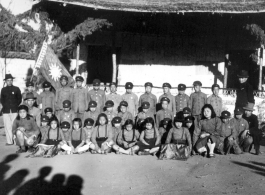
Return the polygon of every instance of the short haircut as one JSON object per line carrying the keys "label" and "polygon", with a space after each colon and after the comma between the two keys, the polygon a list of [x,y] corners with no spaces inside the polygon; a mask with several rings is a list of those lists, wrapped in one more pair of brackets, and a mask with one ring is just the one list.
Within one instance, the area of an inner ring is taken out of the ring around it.
{"label": "short haircut", "polygon": [[72,125],[74,125],[74,122],[78,122],[79,124],[79,128],[83,127],[82,126],[82,120],[79,118],[74,118],[72,122]]}
{"label": "short haircut", "polygon": [[155,126],[154,123],[154,119],[151,117],[147,117],[144,122],[146,126],[147,123],[151,123],[153,128]]}
{"label": "short haircut", "polygon": [[104,117],[106,121],[105,124],[108,124],[108,119],[106,114],[105,113],[101,113],[100,115],[99,113],[97,120],[96,125],[99,125],[99,119],[102,117]]}

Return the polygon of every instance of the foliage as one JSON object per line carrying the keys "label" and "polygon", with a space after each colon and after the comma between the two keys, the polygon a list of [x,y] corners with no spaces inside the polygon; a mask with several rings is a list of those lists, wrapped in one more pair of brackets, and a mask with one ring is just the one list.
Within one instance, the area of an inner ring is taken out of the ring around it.
{"label": "foliage", "polygon": [[[67,47],[68,50],[74,49],[79,39],[84,39],[87,35],[91,35],[95,31],[105,26],[109,27],[111,24],[107,20],[103,19],[99,19],[87,18],[83,23],[79,24],[72,30],[66,33],[63,33],[58,25],[53,23],[50,21],[48,12],[38,11],[40,23],[40,27],[39,30],[35,30],[30,26],[26,23],[30,20],[34,20],[37,23],[35,15],[38,12],[31,11],[26,12],[17,16],[12,15],[12,14],[0,5],[0,50],[3,57],[7,56],[7,53],[11,51],[14,52],[22,52],[31,53],[36,59],[41,47],[44,40],[51,36],[52,38],[51,42],[51,46],[56,53],[62,50]],[[47,24],[52,24],[53,28],[49,31],[47,31]]]}

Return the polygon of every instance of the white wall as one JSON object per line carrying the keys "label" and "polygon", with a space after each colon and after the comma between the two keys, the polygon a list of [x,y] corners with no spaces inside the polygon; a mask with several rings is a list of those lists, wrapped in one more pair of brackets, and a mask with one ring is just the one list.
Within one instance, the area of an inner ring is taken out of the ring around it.
{"label": "white wall", "polygon": [[[14,76],[15,78],[13,82],[13,85],[18,86],[21,90],[23,92],[26,86],[25,85],[26,76],[29,69],[34,67],[35,62],[34,60],[16,59],[7,59],[6,62],[7,62],[6,71],[7,74],[12,74],[13,78]],[[5,67],[4,58],[0,58],[0,87],[2,90],[3,84],[3,80],[5,76],[5,72],[4,69]]]}

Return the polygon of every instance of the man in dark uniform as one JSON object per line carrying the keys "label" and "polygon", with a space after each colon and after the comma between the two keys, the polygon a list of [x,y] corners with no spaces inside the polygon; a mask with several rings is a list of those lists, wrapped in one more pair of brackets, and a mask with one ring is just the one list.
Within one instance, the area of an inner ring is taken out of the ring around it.
{"label": "man in dark uniform", "polygon": [[10,74],[6,74],[5,77],[4,81],[6,82],[7,86],[2,88],[1,93],[1,101],[3,108],[2,107],[4,125],[6,136],[6,141],[7,141],[6,145],[13,145],[13,141],[12,126],[13,122],[15,119],[17,115],[18,107],[20,105],[22,98],[21,92],[19,88],[15,86],[13,86],[13,81],[14,77]]}
{"label": "man in dark uniform", "polygon": [[253,103],[249,103],[243,108],[245,111],[244,115],[243,113],[243,118],[247,121],[249,125],[249,129],[248,134],[253,137],[253,139],[254,147],[256,151],[256,155],[259,155],[260,153],[260,142],[262,135],[261,131],[258,126],[259,126],[259,124],[257,116],[252,113],[254,110],[254,105]]}
{"label": "man in dark uniform", "polygon": [[238,76],[240,84],[239,83],[239,87],[236,92],[237,94],[237,96],[235,106],[236,108],[240,107],[242,108],[248,104],[249,103],[255,104],[254,96],[253,92],[253,88],[247,81],[249,76],[247,71],[243,70],[236,76]]}

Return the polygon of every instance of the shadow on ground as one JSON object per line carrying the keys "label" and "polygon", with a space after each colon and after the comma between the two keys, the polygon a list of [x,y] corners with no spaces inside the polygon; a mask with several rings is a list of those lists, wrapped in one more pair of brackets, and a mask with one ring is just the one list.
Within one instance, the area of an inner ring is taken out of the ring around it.
{"label": "shadow on ground", "polygon": [[235,164],[251,169],[253,172],[258,174],[262,176],[265,176],[265,163],[263,163],[251,161],[249,163],[245,163],[236,161],[231,161]]}
{"label": "shadow on ground", "polygon": [[67,179],[65,174],[55,174],[49,182],[44,179],[52,172],[52,167],[48,166],[43,167],[39,170],[39,174],[37,177],[27,181],[23,183],[25,178],[29,173],[30,170],[24,169],[19,170],[14,173],[8,178],[5,179],[5,174],[9,171],[11,167],[9,163],[15,160],[20,156],[16,154],[11,154],[6,157],[0,164],[0,177],[1,195],[6,195],[15,189],[14,195],[47,195],[47,194],[51,195],[56,194],[56,195],[61,194],[72,195],[81,195],[81,189],[82,191],[84,181],[80,176],[76,175],[70,175]]}

